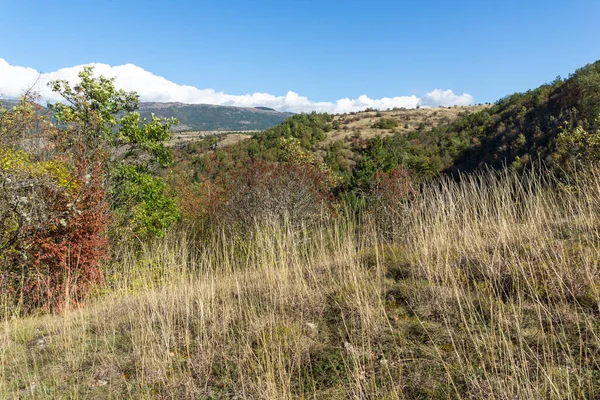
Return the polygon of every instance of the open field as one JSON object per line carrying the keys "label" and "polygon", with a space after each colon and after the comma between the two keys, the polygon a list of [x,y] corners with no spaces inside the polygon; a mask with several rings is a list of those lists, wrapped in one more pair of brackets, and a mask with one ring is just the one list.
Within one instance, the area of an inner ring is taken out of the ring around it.
{"label": "open field", "polygon": [[600,397],[600,326],[597,319],[600,303],[600,204],[597,178],[581,177],[569,188],[554,190],[542,173],[518,177],[508,174],[471,176],[459,184],[445,180],[423,188],[422,194],[399,220],[393,240],[384,240],[376,231],[377,222],[360,224],[343,217],[317,227],[298,230],[287,224],[260,221],[252,235],[243,237],[215,234],[197,238],[190,229],[179,230],[136,251],[122,248],[122,260],[110,275],[109,284],[87,306],[53,315],[22,318],[3,308],[0,336],[0,398],[137,398],[372,399],[479,398],[502,399],[588,399]]}
{"label": "open field", "polygon": [[174,146],[190,142],[199,141],[211,137],[219,137],[219,146],[226,146],[234,144],[251,137],[252,134],[259,131],[237,131],[233,132],[225,131],[187,131],[185,132],[174,132],[171,140],[167,144],[170,146]]}

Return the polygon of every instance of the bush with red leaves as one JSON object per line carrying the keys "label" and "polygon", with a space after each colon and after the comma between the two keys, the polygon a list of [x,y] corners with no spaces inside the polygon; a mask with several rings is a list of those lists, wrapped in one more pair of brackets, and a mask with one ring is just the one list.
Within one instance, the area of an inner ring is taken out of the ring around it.
{"label": "bush with red leaves", "polygon": [[0,109],[0,294],[1,300],[14,303],[15,309],[25,312],[36,310],[55,310],[78,303],[88,295],[94,286],[103,281],[102,264],[109,254],[108,243],[105,233],[108,225],[108,211],[103,179],[105,175],[103,155],[99,152],[87,155],[83,146],[67,145],[47,114],[40,114],[33,97],[26,95],[19,106],[12,109]]}
{"label": "bush with red leaves", "polygon": [[185,220],[197,222],[210,225],[216,218],[225,198],[225,185],[206,179],[198,183],[192,183],[187,177],[179,176],[171,181],[171,185],[176,194],[178,205],[183,215]]}
{"label": "bush with red leaves", "polygon": [[86,298],[95,285],[101,284],[104,278],[101,263],[108,258],[108,241],[105,235],[108,224],[108,207],[101,184],[102,164],[97,162],[91,166],[89,174],[81,165],[75,178],[78,189],[75,197],[66,191],[42,194],[49,205],[50,213],[47,224],[44,229],[37,228],[24,237],[13,253],[12,267],[4,270],[0,285],[14,299],[18,299],[24,312],[39,310],[51,311],[73,306]]}

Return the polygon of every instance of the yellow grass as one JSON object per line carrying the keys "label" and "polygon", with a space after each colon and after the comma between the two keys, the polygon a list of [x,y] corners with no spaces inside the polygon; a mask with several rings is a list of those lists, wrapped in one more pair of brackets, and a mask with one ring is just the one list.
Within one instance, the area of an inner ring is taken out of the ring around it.
{"label": "yellow grass", "polygon": [[[321,148],[325,148],[332,143],[341,140],[349,140],[352,136],[359,135],[363,138],[368,139],[378,136],[386,137],[398,133],[409,133],[417,130],[420,124],[424,123],[427,128],[438,127],[452,122],[462,113],[474,113],[490,107],[486,105],[476,106],[444,107],[413,109],[400,109],[385,111],[366,111],[349,114],[339,114],[334,116],[334,120],[340,123],[340,129],[329,131],[326,139],[320,144]],[[219,148],[231,146],[248,139],[255,133],[261,131],[237,131],[233,132],[215,131],[185,131],[173,133],[173,137],[167,145],[172,146],[195,142],[214,136],[220,137],[217,143]],[[398,120],[399,125],[392,130],[372,128],[373,124],[382,118]]]}
{"label": "yellow grass", "polygon": [[[400,109],[385,111],[377,111],[359,112],[352,114],[335,115],[334,119],[340,122],[340,129],[334,130],[328,133],[328,137],[322,142],[323,147],[340,140],[347,140],[353,136],[360,135],[361,138],[368,139],[378,136],[386,137],[398,133],[402,133],[406,134],[416,131],[421,123],[425,124],[426,128],[439,127],[447,124],[456,120],[461,113],[474,113],[490,107],[486,105],[476,106],[444,107],[413,109]],[[383,129],[373,128],[374,124],[382,118],[397,120],[398,126],[392,129]]]}
{"label": "yellow grass", "polygon": [[367,223],[359,227],[346,217],[316,229],[293,231],[285,224],[258,224],[253,235],[240,238],[219,235],[195,239],[190,231],[172,232],[167,238],[147,245],[137,252],[125,249],[122,263],[110,271],[110,287],[85,307],[55,315],[11,319],[11,310],[5,307],[0,336],[0,398],[223,398],[284,399],[300,398],[339,399],[405,398],[572,399],[599,398],[600,392],[599,256],[600,232],[598,181],[583,177],[567,188],[543,181],[540,173],[519,177],[489,174],[464,179],[460,184],[444,180],[427,186],[399,223],[405,229],[393,242],[384,242]]}
{"label": "yellow grass", "polygon": [[220,148],[221,147],[233,145],[250,138],[255,133],[261,131],[237,131],[233,132],[225,131],[186,131],[182,132],[174,132],[172,139],[167,144],[167,146],[172,146],[179,145],[190,142],[195,142],[215,136],[220,139],[216,142]]}

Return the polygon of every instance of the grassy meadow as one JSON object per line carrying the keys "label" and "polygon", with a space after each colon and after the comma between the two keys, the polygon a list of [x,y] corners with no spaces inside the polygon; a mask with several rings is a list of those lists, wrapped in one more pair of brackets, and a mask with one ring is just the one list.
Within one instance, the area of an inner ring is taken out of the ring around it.
{"label": "grassy meadow", "polygon": [[303,227],[284,221],[258,221],[250,234],[236,236],[226,232],[208,233],[198,226],[178,226],[163,238],[118,250],[118,263],[108,271],[108,281],[86,305],[50,314],[21,317],[6,298],[0,316],[0,399],[42,398],[347,399],[590,399],[600,397],[600,267],[600,182],[594,174],[576,176],[566,185],[539,171],[526,173],[486,172],[465,176],[459,183],[442,177],[420,187],[419,194],[395,221],[394,236],[383,235],[374,218],[336,217],[317,225]]}

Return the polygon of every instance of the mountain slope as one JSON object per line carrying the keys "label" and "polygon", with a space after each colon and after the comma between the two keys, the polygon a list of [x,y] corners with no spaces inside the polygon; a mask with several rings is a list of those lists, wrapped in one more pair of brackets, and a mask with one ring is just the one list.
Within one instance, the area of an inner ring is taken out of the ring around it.
{"label": "mountain slope", "polygon": [[[255,131],[269,129],[281,123],[287,118],[295,114],[287,112],[280,112],[264,107],[249,108],[203,104],[164,103],[156,102],[140,102],[138,110],[143,118],[149,118],[153,112],[157,117],[165,118],[176,117],[181,123],[173,128],[173,132],[206,131]],[[5,108],[9,109],[19,104],[19,100],[0,99],[0,104]]]}
{"label": "mountain slope", "polygon": [[509,95],[490,106],[409,110],[373,111],[334,116],[325,114],[300,114],[271,129],[255,134],[251,139],[213,152],[210,146],[212,141],[190,143],[176,152],[176,165],[182,176],[187,174],[194,181],[224,177],[254,160],[273,162],[285,162],[286,152],[280,143],[280,138],[296,138],[303,151],[308,152],[342,178],[342,190],[361,192],[368,190],[378,172],[388,173],[400,166],[411,171],[415,181],[425,181],[441,173],[469,172],[490,167],[498,169],[506,167],[519,170],[540,160],[553,170],[563,170],[585,152],[600,160],[600,60],[577,70],[566,79],[559,79],[526,92]]}
{"label": "mountain slope", "polygon": [[139,111],[142,117],[149,118],[152,113],[161,118],[172,117],[178,118],[181,123],[172,130],[176,131],[237,131],[262,130],[270,128],[282,122],[294,113],[281,112],[259,108],[249,108],[200,104],[167,103],[149,102],[142,102],[139,106]]}
{"label": "mountain slope", "polygon": [[18,100],[0,99],[0,106],[4,107],[2,108],[10,109],[14,107],[19,104],[19,102]]}

